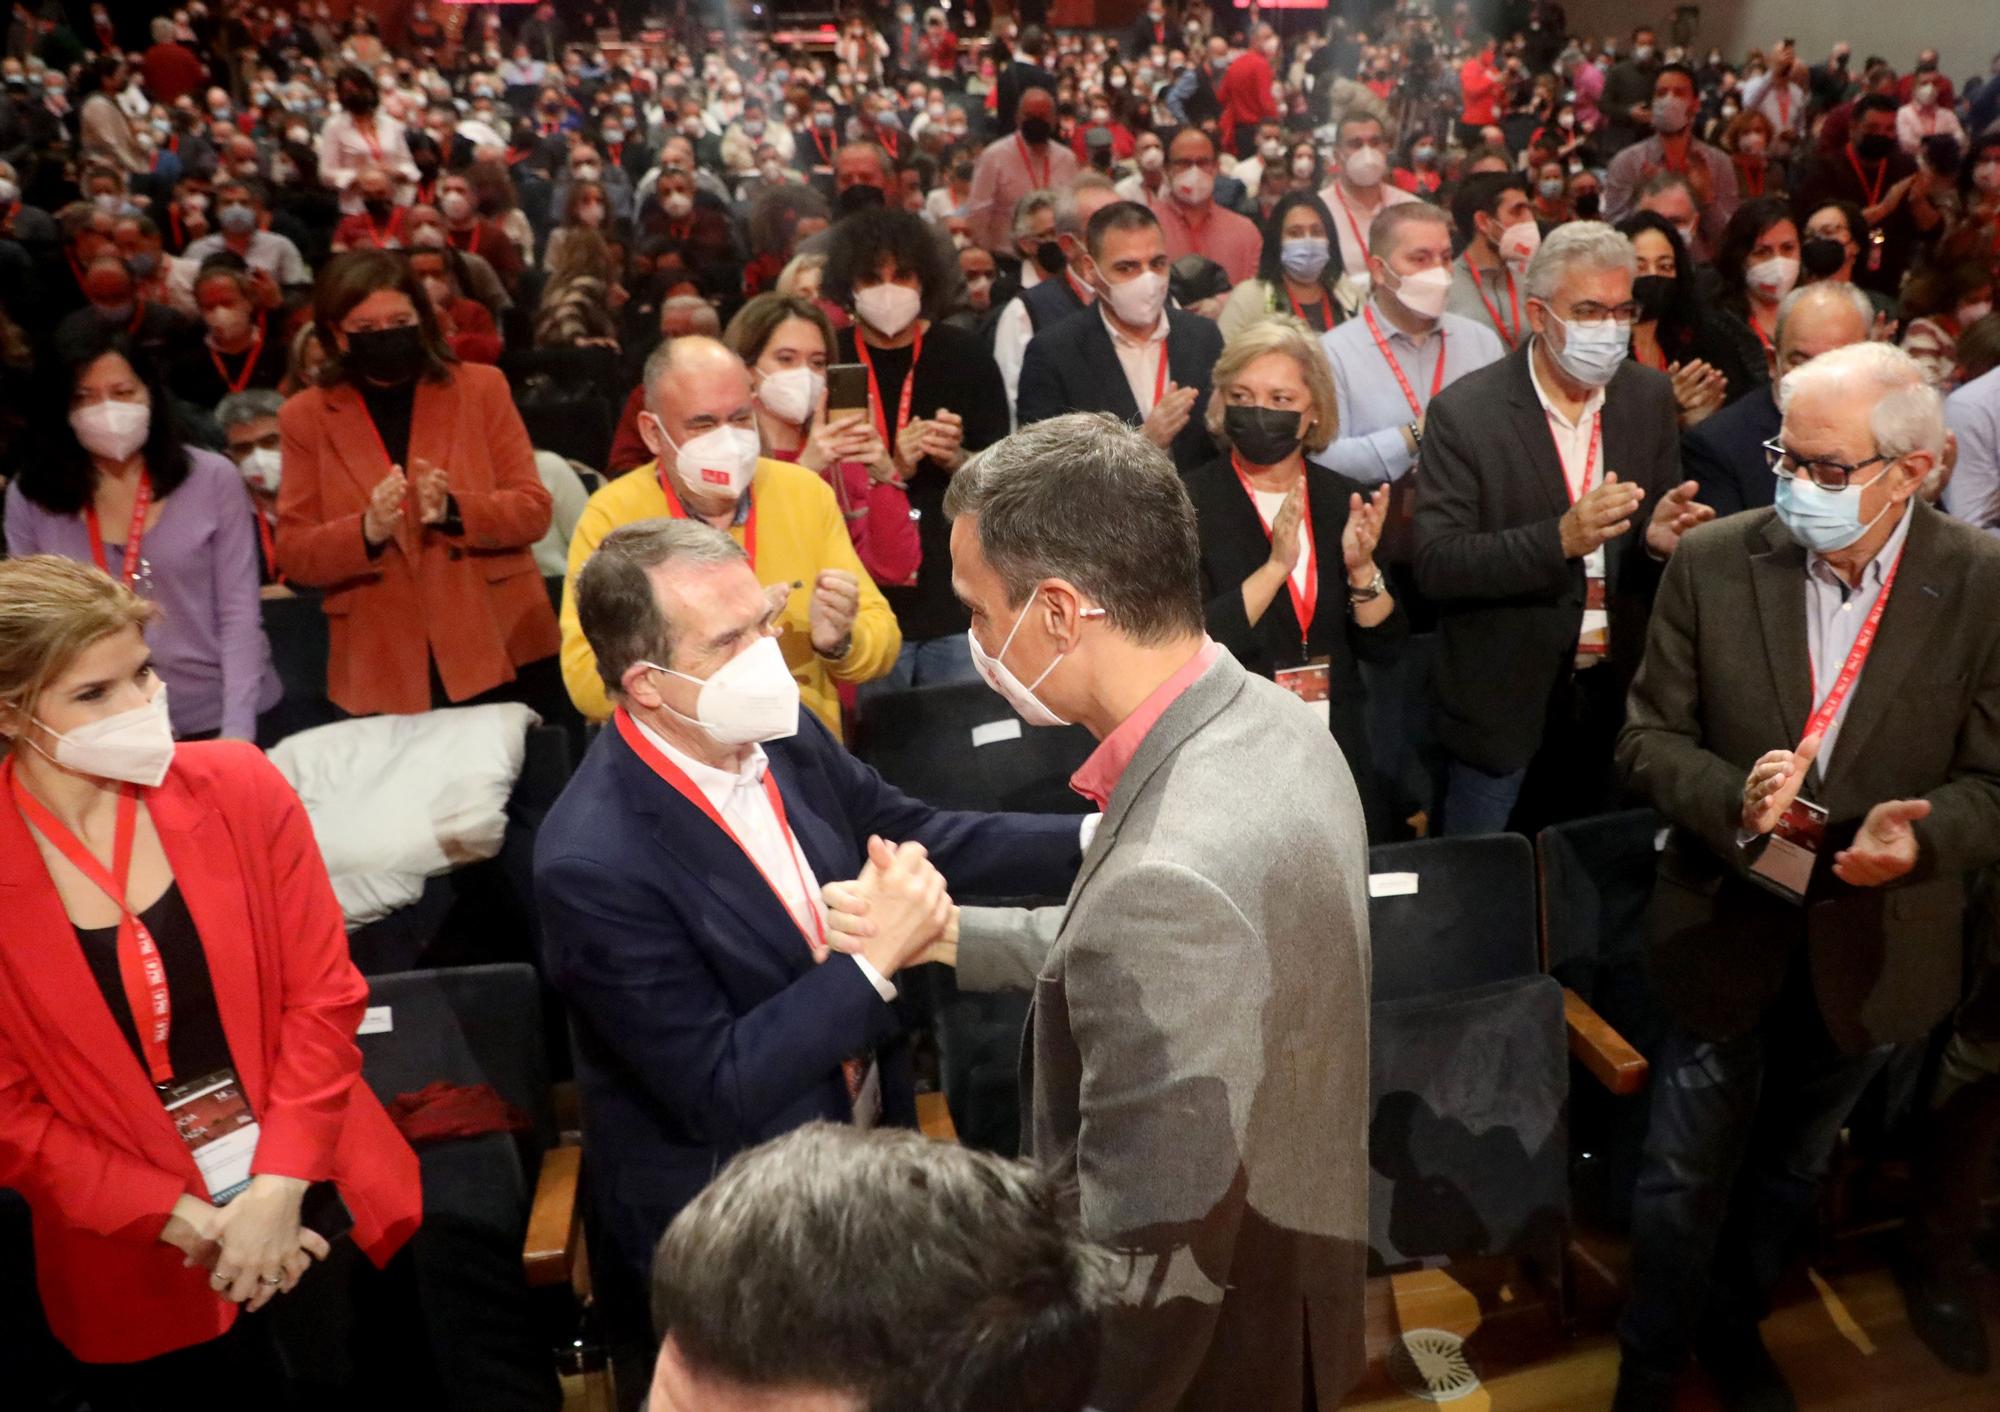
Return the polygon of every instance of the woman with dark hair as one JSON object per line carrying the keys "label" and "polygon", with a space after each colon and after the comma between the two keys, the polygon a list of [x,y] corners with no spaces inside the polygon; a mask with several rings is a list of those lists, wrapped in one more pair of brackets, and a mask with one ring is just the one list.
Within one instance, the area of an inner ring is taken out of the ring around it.
{"label": "woman with dark hair", "polygon": [[315,290],[313,323],[327,356],[317,382],[285,403],[277,544],[280,567],[293,584],[323,588],[330,640],[327,697],[349,714],[406,713],[494,699],[525,699],[550,719],[559,717],[563,694],[554,658],[560,643],[555,616],[530,549],[550,525],[552,506],[506,381],[496,368],[458,363],[444,346],[430,303],[402,255],[363,249],[338,256],[323,270]]}
{"label": "woman with dark hair", "polygon": [[1723,308],[1748,323],[1767,353],[1775,346],[1777,307],[1796,284],[1801,266],[1799,229],[1790,204],[1780,197],[1763,197],[1744,202],[1731,216],[1721,238],[1714,266],[1723,284]]}
{"label": "woman with dark hair", "polygon": [[320,182],[340,194],[341,211],[348,216],[364,210],[356,184],[363,171],[378,167],[390,173],[399,185],[393,196],[400,205],[409,203],[419,174],[409,152],[403,122],[379,111],[381,94],[369,70],[351,65],[336,74],[335,87],[341,111],[330,116],[321,128],[316,153]]}
{"label": "woman with dark hair", "polygon": [[1339,295],[1344,268],[1330,213],[1314,190],[1294,190],[1281,197],[1264,223],[1264,243],[1256,278],[1238,284],[1223,307],[1217,323],[1226,341],[1257,320],[1277,314],[1295,317],[1322,334],[1352,315],[1354,308],[1341,305]]}
{"label": "woman with dark hair", "polygon": [[5,526],[8,555],[54,554],[95,565],[164,610],[150,638],[156,671],[172,689],[168,710],[180,738],[259,738],[259,716],[277,705],[281,692],[261,623],[258,541],[249,496],[235,467],[226,457],[185,446],[171,399],[157,369],[122,330],[106,330],[48,372],[35,402],[39,446],[23,460],[7,492]]}
{"label": "woman with dark hair", "polygon": [[585,231],[601,236],[609,235],[610,208],[608,195],[600,181],[574,180],[567,184],[560,222],[549,235],[544,251],[544,267],[552,269],[562,262],[566,246],[574,233]]}
{"label": "woman with dark hair", "polygon": [[852,311],[855,326],[839,333],[840,362],[864,364],[869,384],[869,414],[917,513],[923,560],[915,585],[881,585],[904,632],[901,652],[892,673],[862,692],[975,678],[965,633],[970,621],[950,588],[949,526],[941,510],[950,475],[972,454],[1008,434],[1009,417],[1004,383],[992,355],[976,335],[934,321],[942,315],[954,275],[929,224],[911,213],[877,208],[846,216],[831,233],[821,297]]}
{"label": "woman with dark hair", "polygon": [[1638,262],[1633,297],[1643,311],[1633,327],[1629,357],[1668,374],[1673,380],[1682,429],[1691,427],[1754,386],[1767,381],[1770,373],[1755,334],[1738,318],[1703,304],[1699,295],[1694,264],[1672,223],[1652,212],[1636,212],[1616,228],[1632,241]]}
{"label": "woman with dark hair", "polygon": [[534,322],[534,346],[542,348],[608,347],[617,352],[619,324],[616,312],[627,299],[605,239],[594,229],[574,228],[559,249],[560,258],[551,258]]}
{"label": "woman with dark hair", "polygon": [[1404,162],[1394,170],[1391,179],[1396,187],[1426,200],[1436,201],[1442,183],[1441,160],[1441,145],[1435,136],[1427,131],[1419,131],[1405,143]]}
{"label": "woman with dark hair", "polygon": [[174,393],[191,405],[210,411],[226,396],[253,388],[276,388],[285,374],[288,353],[280,330],[259,301],[249,275],[222,262],[205,265],[194,277],[193,294],[208,335],[201,346],[177,359],[168,373]]}

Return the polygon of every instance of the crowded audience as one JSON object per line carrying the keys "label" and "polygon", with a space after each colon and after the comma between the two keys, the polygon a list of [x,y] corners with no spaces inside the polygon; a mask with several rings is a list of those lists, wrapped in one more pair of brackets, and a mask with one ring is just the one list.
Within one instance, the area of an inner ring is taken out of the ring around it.
{"label": "crowded audience", "polygon": [[[1059,28],[1040,13],[848,0],[822,27],[751,7],[211,0],[147,7],[17,0],[0,65],[0,862],[40,947],[66,953],[52,984],[0,963],[0,1198],[25,1198],[50,1357],[91,1409],[147,1407],[153,1380],[188,1373],[276,1404],[300,1375],[282,1309],[410,1300],[418,1173],[359,1076],[360,980],[299,801],[265,762],[327,730],[413,730],[501,707],[552,729],[575,762],[560,802],[509,812],[505,901],[532,938],[559,1078],[576,1080],[597,1304],[623,1407],[981,1408],[1241,1407],[1242,1369],[1275,1348],[1274,1406],[1333,1407],[1358,1377],[1360,1265],[1343,1252],[1264,1284],[1255,1238],[1135,1294],[1102,1258],[1229,1207],[1202,1172],[1126,1171],[1112,1132],[1211,1096],[1092,1088],[1132,1059],[1129,1011],[1147,1011],[1190,1088],[1266,1084],[1240,1016],[1161,1000],[1117,959],[1116,848],[1240,826],[1143,802],[1188,702],[1243,698],[1285,726],[1233,762],[1244,809],[1286,814],[1355,870],[1364,846],[1542,831],[1644,805],[1660,816],[1655,1091],[1621,1291],[1619,1412],[1670,1408],[1692,1360],[1731,1409],[1797,1405],[1757,1326],[1853,1107],[1895,1071],[1925,1204],[1894,1265],[1916,1335],[1949,1369],[1986,1372],[1974,1239],[2000,1133],[1999,959],[1984,951],[2000,840],[2000,55],[1861,53],[1829,31],[1724,51],[1686,14],[1635,12],[1629,33],[1584,35],[1548,0],[1237,10],[1200,0],[1144,0],[1129,27]],[[1062,899],[1073,908],[968,914],[966,990],[1031,989],[1030,1047],[1079,1064],[1074,1092],[1034,1074],[1018,1098],[1028,1166],[811,1125],[914,1126],[919,1094],[971,1063],[940,1039],[960,900]],[[875,773],[888,721],[915,739],[935,722],[963,771],[1028,727],[1081,727],[1102,743],[1071,780],[1086,817],[934,810]],[[192,1075],[219,1076],[262,1147],[228,1163],[163,1127]],[[877,1281],[939,1340],[905,1344],[846,1307]],[[1157,877],[1123,904],[1163,937],[1200,911]],[[1284,951],[1272,1013],[1329,1013]],[[1252,1147],[1300,1212],[1314,1195],[1262,1129]],[[885,1181],[893,1196],[842,1241],[821,1231]],[[1764,1054],[1797,1040],[1818,1070],[1766,1075]],[[1182,1295],[1197,1307],[1167,1337],[1148,1321]],[[325,1378],[373,1387],[362,1347]],[[1178,868],[1250,866],[1190,845]],[[1361,1199],[1344,1149],[1333,1204]],[[1074,1161],[1096,1205],[1050,1174]],[[1921,694],[1892,730],[1892,686]]]}

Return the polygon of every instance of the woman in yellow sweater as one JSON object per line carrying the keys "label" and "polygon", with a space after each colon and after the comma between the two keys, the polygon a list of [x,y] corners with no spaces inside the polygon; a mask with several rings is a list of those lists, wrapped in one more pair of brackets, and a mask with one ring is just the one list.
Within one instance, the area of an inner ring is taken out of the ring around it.
{"label": "woman in yellow sweater", "polygon": [[639,418],[640,433],[656,458],[626,473],[593,494],[572,534],[561,614],[561,665],[568,692],[580,711],[593,720],[608,718],[612,706],[579,623],[572,588],[577,572],[601,540],[619,525],[658,516],[693,516],[728,532],[743,545],[762,584],[789,589],[782,615],[780,644],[805,703],[835,733],[841,729],[836,682],[861,683],[883,675],[894,665],[902,641],[895,617],[853,549],[833,492],[817,475],[801,466],[760,457],[749,372],[739,357],[714,339],[688,336],[660,345],[645,367],[646,409]]}

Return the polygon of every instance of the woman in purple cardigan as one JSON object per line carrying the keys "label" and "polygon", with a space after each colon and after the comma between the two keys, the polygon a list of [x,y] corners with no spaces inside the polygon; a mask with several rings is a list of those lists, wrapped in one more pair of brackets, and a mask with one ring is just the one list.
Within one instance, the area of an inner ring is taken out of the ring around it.
{"label": "woman in purple cardigan", "polygon": [[160,373],[118,328],[105,332],[58,367],[32,415],[40,420],[38,444],[7,491],[5,529],[8,555],[56,554],[99,566],[163,609],[148,635],[155,669],[168,688],[168,710],[178,738],[259,738],[259,716],[278,705],[281,690],[261,623],[257,536],[249,497],[236,468],[224,456],[185,447]]}

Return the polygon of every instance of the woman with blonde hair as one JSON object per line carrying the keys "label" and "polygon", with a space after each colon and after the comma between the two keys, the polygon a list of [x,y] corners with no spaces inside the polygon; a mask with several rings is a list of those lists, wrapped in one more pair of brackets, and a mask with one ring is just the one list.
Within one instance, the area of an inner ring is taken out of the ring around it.
{"label": "woman with blonde hair", "polygon": [[[32,1212],[38,1285],[52,1331],[78,1360],[89,1404],[106,1410],[157,1406],[164,1386],[200,1387],[252,1406],[286,1401],[269,1321],[240,1318],[334,1270],[310,1273],[350,1218],[355,1241],[377,1268],[387,1265],[421,1221],[418,1161],[364,1082],[355,1036],[369,992],[349,958],[344,924],[303,806],[274,766],[248,742],[174,743],[145,632],[158,610],[99,569],[54,555],[0,561],[0,889],[8,896],[7,936],[0,948],[0,1185],[21,1191]],[[388,1290],[361,1271],[353,1296],[380,1299]]]}
{"label": "woman with blonde hair", "polygon": [[1396,659],[1409,629],[1401,607],[1389,591],[1374,558],[1388,504],[1387,485],[1366,498],[1352,482],[1306,459],[1326,448],[1338,432],[1332,372],[1316,336],[1295,317],[1272,316],[1249,325],[1228,341],[1215,367],[1206,425],[1228,450],[1187,477],[1198,519],[1208,631],[1247,667],[1294,691],[1326,720],[1355,777],[1369,821],[1371,839],[1383,840],[1388,832],[1368,745],[1360,661],[1386,665]]}

